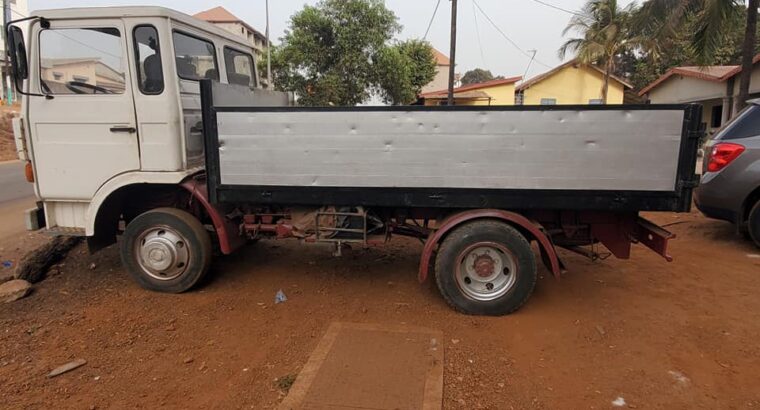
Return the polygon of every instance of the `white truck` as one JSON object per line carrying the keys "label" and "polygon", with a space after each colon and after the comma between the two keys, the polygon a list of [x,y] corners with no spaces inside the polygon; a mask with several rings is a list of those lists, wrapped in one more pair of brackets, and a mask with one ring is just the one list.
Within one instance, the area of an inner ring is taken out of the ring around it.
{"label": "white truck", "polygon": [[690,208],[698,141],[702,132],[699,106],[391,107],[295,107],[292,96],[259,87],[254,51],[242,38],[180,13],[157,7],[109,7],[41,11],[6,26],[16,88],[23,95],[22,114],[16,125],[17,146],[41,205],[27,213],[29,226],[57,235],[86,236],[92,252],[118,242],[125,268],[141,286],[151,290],[176,293],[190,290],[208,271],[215,243],[223,254],[230,254],[252,239],[297,238],[305,242],[333,242],[337,253],[346,245],[366,246],[386,242],[393,234],[414,237],[424,241],[418,276],[423,282],[433,268],[440,293],[454,309],[471,314],[501,315],[515,311],[527,301],[535,286],[538,268],[532,242],[548,270],[558,277],[564,268],[555,248],[562,247],[595,259],[600,242],[617,258],[629,258],[632,243],[642,243],[670,260],[666,245],[673,235],[640,217],[639,211],[687,212]]}

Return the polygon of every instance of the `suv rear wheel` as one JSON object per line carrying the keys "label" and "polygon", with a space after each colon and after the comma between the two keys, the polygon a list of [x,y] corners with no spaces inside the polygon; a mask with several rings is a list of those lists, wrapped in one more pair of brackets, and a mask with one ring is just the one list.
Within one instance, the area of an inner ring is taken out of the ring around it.
{"label": "suv rear wheel", "polygon": [[749,215],[748,226],[750,236],[754,241],[757,246],[760,247],[760,200],[754,206],[751,211]]}

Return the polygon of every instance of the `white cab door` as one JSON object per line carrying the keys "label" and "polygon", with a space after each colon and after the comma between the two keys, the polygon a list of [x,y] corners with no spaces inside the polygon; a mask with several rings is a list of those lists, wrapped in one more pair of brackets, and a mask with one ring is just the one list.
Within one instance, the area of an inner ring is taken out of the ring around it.
{"label": "white cab door", "polygon": [[129,36],[120,20],[99,20],[95,22],[53,22],[50,28],[39,31],[38,73],[40,90],[53,98],[30,97],[29,117],[36,167],[36,175],[40,196],[49,200],[89,200],[106,181],[122,173],[140,169],[140,162],[135,110],[130,76],[131,66],[128,59],[127,46]]}

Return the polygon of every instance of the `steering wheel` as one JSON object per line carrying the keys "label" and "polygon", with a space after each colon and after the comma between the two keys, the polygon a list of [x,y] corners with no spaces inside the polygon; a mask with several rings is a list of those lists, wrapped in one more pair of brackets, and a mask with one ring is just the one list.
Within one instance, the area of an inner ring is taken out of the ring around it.
{"label": "steering wheel", "polygon": [[[66,83],[66,87],[73,92],[77,94],[97,94],[99,92],[105,94],[114,94],[114,92],[105,88],[99,86],[86,83],[82,82],[72,81]],[[92,90],[92,93],[87,92],[81,89],[83,88]]]}

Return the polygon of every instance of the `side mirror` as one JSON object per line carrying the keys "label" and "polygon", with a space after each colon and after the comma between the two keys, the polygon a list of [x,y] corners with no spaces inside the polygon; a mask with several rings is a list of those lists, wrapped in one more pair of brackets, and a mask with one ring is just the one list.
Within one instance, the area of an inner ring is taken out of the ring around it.
{"label": "side mirror", "polygon": [[15,79],[18,87],[19,83],[28,78],[29,73],[27,55],[23,33],[19,27],[15,26],[9,26],[7,34],[7,45],[12,67],[14,79]]}

